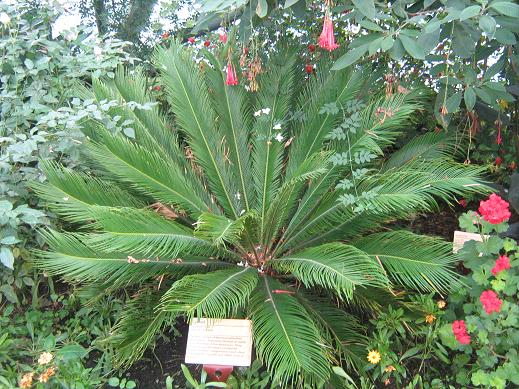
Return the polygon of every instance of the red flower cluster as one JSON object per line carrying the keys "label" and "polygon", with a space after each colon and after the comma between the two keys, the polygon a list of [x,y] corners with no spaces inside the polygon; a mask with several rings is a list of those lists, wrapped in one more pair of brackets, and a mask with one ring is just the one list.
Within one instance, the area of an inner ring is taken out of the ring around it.
{"label": "red flower cluster", "polygon": [[235,66],[231,63],[230,59],[227,65],[226,78],[226,85],[238,85],[238,81]]}
{"label": "red flower cluster", "polygon": [[467,332],[465,322],[462,320],[457,320],[452,323],[452,330],[457,341],[461,344],[465,345],[470,344],[470,336]]}
{"label": "red flower cluster", "polygon": [[496,261],[494,266],[491,271],[494,276],[498,274],[500,272],[504,270],[510,269],[510,258],[505,255],[501,255]]}
{"label": "red flower cluster", "polygon": [[493,193],[490,196],[488,200],[480,202],[479,211],[484,220],[492,224],[499,224],[506,221],[510,218],[511,214],[509,210],[509,203],[507,202],[497,195]]}
{"label": "red flower cluster", "polygon": [[482,304],[487,314],[490,314],[495,311],[495,312],[499,312],[502,304],[502,300],[499,299],[497,294],[492,290],[486,290],[488,291],[483,291],[480,297],[480,301]]}
{"label": "red flower cluster", "polygon": [[324,20],[323,29],[318,41],[319,46],[325,50],[332,51],[338,48],[339,46],[335,41],[333,24],[328,14],[326,14]]}

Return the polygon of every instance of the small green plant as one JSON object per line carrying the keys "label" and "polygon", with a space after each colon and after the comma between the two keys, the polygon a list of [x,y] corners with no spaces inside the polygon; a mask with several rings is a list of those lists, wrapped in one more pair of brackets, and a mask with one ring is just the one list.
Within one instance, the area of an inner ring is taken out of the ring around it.
{"label": "small green plant", "polygon": [[126,378],[112,377],[107,382],[110,387],[113,387],[123,389],[133,389],[137,387],[136,383],[132,380]]}
{"label": "small green plant", "polygon": [[512,385],[519,385],[519,307],[518,303],[519,291],[519,273],[518,246],[514,240],[500,236],[509,229],[507,222],[511,214],[508,203],[493,193],[488,200],[481,202],[478,212],[468,212],[460,217],[460,227],[469,232],[480,234],[480,241],[473,240],[466,243],[460,251],[464,267],[470,271],[466,278],[467,287],[461,289],[449,298],[450,304],[446,317],[453,322],[443,326],[441,331],[443,343],[457,353],[452,361],[457,383],[464,385],[471,385],[503,389]]}
{"label": "small green plant", "polygon": [[206,371],[202,369],[200,380],[200,383],[192,376],[188,368],[182,363],[181,367],[184,377],[189,388],[200,389],[209,388],[213,387],[214,388],[227,388],[227,384],[222,382],[206,382],[208,377]]}

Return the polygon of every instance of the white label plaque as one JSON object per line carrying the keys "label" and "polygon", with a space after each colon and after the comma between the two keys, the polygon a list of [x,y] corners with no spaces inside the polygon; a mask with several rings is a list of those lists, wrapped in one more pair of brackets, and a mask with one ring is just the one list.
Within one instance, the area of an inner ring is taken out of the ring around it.
{"label": "white label plaque", "polygon": [[252,346],[252,328],[250,320],[225,319],[201,319],[192,319],[189,328],[185,359],[185,363],[198,364],[211,364],[237,366],[250,366],[251,362]]}
{"label": "white label plaque", "polygon": [[[464,243],[473,240],[478,242],[482,242],[483,238],[481,234],[475,233],[471,233],[460,231],[455,231],[454,233],[453,246],[453,252],[456,253],[463,247]],[[488,235],[484,235],[485,239],[486,239],[490,236]]]}

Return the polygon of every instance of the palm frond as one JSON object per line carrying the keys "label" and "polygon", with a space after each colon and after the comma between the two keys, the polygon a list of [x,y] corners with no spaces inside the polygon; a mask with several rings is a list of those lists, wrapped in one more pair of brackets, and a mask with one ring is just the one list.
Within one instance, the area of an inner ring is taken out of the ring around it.
{"label": "palm frond", "polygon": [[383,267],[391,279],[400,285],[420,291],[431,292],[452,292],[461,286],[459,275],[454,271],[453,266],[458,259],[456,255],[452,253],[452,244],[437,238],[418,235],[405,231],[395,231],[374,234],[354,242],[355,246],[364,251]]}
{"label": "palm frond", "polygon": [[441,132],[430,132],[416,136],[407,143],[402,148],[391,154],[390,158],[384,163],[382,170],[385,171],[405,165],[406,163],[413,162],[417,160],[434,160],[451,158],[455,154],[458,147],[457,141],[455,137]]}
{"label": "palm frond", "polygon": [[354,291],[358,287],[365,287],[369,286],[382,287],[387,286],[389,281],[380,267],[370,259],[368,255],[352,246],[340,243],[331,243],[310,248],[301,252],[293,253],[281,258],[274,258],[268,264],[280,272],[291,274],[297,278],[307,287],[319,286],[329,289],[334,292],[341,298],[351,299]]}
{"label": "palm frond", "polygon": [[249,136],[252,125],[252,120],[250,100],[242,86],[229,86],[225,84],[225,75],[221,70],[226,65],[206,49],[203,53],[213,67],[205,69],[212,103],[218,117],[218,125],[222,134],[224,134],[229,150],[228,155],[233,168],[238,178],[240,191],[243,197],[244,207],[245,211],[249,211],[252,205],[253,195],[253,188],[250,184],[252,177],[249,143]]}
{"label": "palm frond", "polygon": [[125,253],[105,253],[93,249],[83,242],[80,234],[66,234],[48,230],[41,232],[49,247],[48,251],[38,250],[34,251],[34,256],[31,261],[51,275],[61,275],[65,280],[73,283],[86,284],[94,283],[101,284],[108,288],[119,288],[143,281],[156,276],[166,274],[172,277],[178,277],[195,272],[203,272],[231,266],[227,263],[209,259],[186,256],[169,260],[151,259],[139,257],[134,258]]}
{"label": "palm frond", "polygon": [[163,296],[161,300],[161,309],[166,311],[186,314],[188,318],[198,317],[217,318],[225,318],[237,313],[238,308],[244,307],[258,280],[258,273],[256,268],[235,266],[231,269],[218,271],[205,274],[198,274],[186,276],[177,281],[173,285]]}
{"label": "palm frond", "polygon": [[336,353],[343,359],[336,362],[340,366],[344,361],[347,367],[361,373],[365,365],[365,357],[368,344],[368,339],[365,333],[365,328],[356,317],[348,313],[340,307],[332,304],[330,300],[330,296],[319,296],[309,290],[300,289],[296,295],[297,298],[317,324],[321,334],[325,334],[329,339],[329,343],[334,345]]}
{"label": "palm frond", "polygon": [[117,367],[128,367],[142,356],[148,347],[153,343],[157,333],[168,323],[174,319],[174,314],[156,309],[159,303],[162,292],[157,290],[154,286],[148,286],[143,288],[133,295],[127,302],[121,316],[117,321],[112,331],[112,335],[106,340],[116,346],[118,351],[115,355],[115,362]]}
{"label": "palm frond", "polygon": [[219,247],[223,247],[227,243],[234,244],[238,242],[244,229],[244,225],[247,214],[235,220],[226,219],[226,217],[209,213],[202,213],[196,222],[195,235],[196,236],[211,242]]}
{"label": "palm frond", "polygon": [[80,223],[86,220],[90,220],[92,216],[90,210],[93,205],[112,207],[120,206],[141,208],[145,205],[142,202],[116,185],[83,173],[76,172],[51,161],[40,161],[40,167],[47,178],[47,182],[43,183],[35,182],[31,183],[31,187],[40,198],[44,200],[47,206],[54,212],[70,221]]}
{"label": "palm frond", "polygon": [[276,133],[283,134],[283,130],[274,130],[277,125],[283,128],[290,106],[294,77],[295,54],[289,53],[282,64],[271,65],[269,71],[259,76],[260,82],[268,87],[263,88],[257,93],[255,110],[260,113],[253,127],[253,147],[252,154],[254,187],[257,195],[255,208],[260,215],[261,224],[260,231],[261,237],[263,234],[265,217],[273,196],[281,184],[280,178],[283,158],[283,143],[275,139]]}
{"label": "palm frond", "polygon": [[331,347],[323,344],[324,340],[315,324],[310,318],[308,313],[295,297],[289,294],[280,292],[286,291],[287,287],[270,277],[263,276],[254,293],[249,308],[250,315],[253,325],[253,336],[258,357],[266,365],[274,380],[278,380],[286,384],[291,380],[293,387],[302,387],[301,382],[304,378],[310,376],[324,381],[330,376],[330,365],[322,351],[322,347]]}
{"label": "palm frond", "polygon": [[161,73],[161,78],[165,86],[168,100],[175,115],[176,122],[186,135],[196,161],[205,172],[212,190],[228,216],[238,217],[239,209],[243,209],[236,195],[236,179],[226,157],[224,136],[216,126],[216,113],[212,107],[207,85],[198,68],[188,52],[182,49],[180,44],[173,42],[169,49],[158,48],[155,54],[154,62]]}
{"label": "palm frond", "polygon": [[185,180],[182,170],[169,159],[165,159],[157,153],[146,149],[120,136],[114,136],[105,132],[101,143],[89,143],[87,147],[90,156],[108,171],[110,175],[127,183],[138,192],[151,197],[165,204],[172,204],[182,210],[188,211],[195,216],[207,210],[217,211],[217,207],[212,204],[206,192],[200,193]]}

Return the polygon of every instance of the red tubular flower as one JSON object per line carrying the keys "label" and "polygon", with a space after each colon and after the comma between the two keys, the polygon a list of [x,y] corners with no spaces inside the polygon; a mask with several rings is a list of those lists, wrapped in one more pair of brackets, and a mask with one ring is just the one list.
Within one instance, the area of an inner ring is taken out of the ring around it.
{"label": "red tubular flower", "polygon": [[455,337],[458,342],[465,345],[470,343],[470,336],[467,332],[465,322],[462,320],[457,320],[452,323],[452,330]]}
{"label": "red tubular flower", "polygon": [[501,145],[502,143],[501,126],[498,126],[498,132],[496,140],[497,145]]}
{"label": "red tubular flower", "polygon": [[194,37],[190,37],[189,36],[188,41],[190,44],[194,44],[195,43],[195,39]]}
{"label": "red tubular flower", "polygon": [[483,291],[480,297],[480,301],[482,304],[487,314],[491,314],[493,312],[499,312],[502,304],[502,300],[499,299],[497,294],[492,290],[486,290],[488,291]]}
{"label": "red tubular flower", "polygon": [[229,60],[227,65],[226,78],[226,85],[238,85],[238,81],[235,68],[231,61]]}
{"label": "red tubular flower", "polygon": [[479,211],[484,220],[492,224],[499,224],[503,222],[508,220],[511,216],[509,209],[508,209],[510,204],[494,193],[490,195],[488,200],[480,202]]}
{"label": "red tubular flower", "polygon": [[219,35],[219,41],[224,44],[227,43],[227,35],[226,33],[222,33],[220,34]]}
{"label": "red tubular flower", "polygon": [[499,155],[498,157],[496,157],[495,161],[495,165],[498,167],[502,164],[503,160]]}
{"label": "red tubular flower", "polygon": [[495,277],[498,273],[505,270],[510,269],[510,258],[504,255],[502,255],[496,260],[495,265],[492,269],[492,273]]}
{"label": "red tubular flower", "polygon": [[339,46],[335,41],[333,24],[327,12],[324,19],[323,25],[323,29],[318,41],[319,46],[324,49],[330,51],[330,52],[338,48]]}

